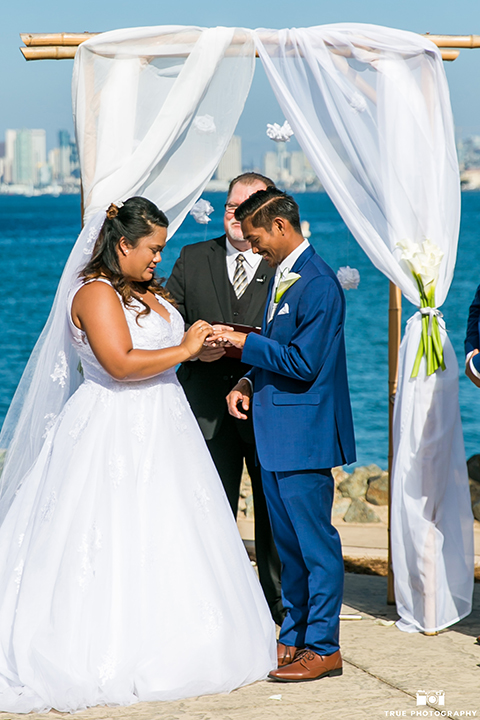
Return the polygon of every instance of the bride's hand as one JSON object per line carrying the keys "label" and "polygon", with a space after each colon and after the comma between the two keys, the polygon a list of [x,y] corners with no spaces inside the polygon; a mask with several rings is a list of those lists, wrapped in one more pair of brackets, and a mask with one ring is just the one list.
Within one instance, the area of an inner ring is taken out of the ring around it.
{"label": "bride's hand", "polygon": [[211,325],[205,321],[201,320],[198,320],[191,326],[185,334],[181,345],[188,351],[190,358],[195,357],[202,350],[204,342],[208,336],[212,335],[213,329]]}

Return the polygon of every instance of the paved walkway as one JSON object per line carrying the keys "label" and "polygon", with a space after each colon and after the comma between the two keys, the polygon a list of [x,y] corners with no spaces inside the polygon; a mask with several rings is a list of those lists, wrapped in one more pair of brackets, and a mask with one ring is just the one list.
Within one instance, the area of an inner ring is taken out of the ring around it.
{"label": "paved walkway", "polygon": [[[341,536],[343,551],[344,556],[355,558],[366,557],[387,559],[388,553],[388,544],[387,527],[384,523],[368,524],[350,524],[340,520],[334,523]],[[474,529],[475,559],[475,565],[480,566],[480,522],[474,522]]]}
{"label": "paved walkway", "polygon": [[[75,720],[293,720],[375,720],[387,717],[440,717],[448,712],[451,717],[480,717],[480,646],[474,640],[480,632],[480,583],[475,586],[474,610],[470,616],[452,628],[434,637],[400,632],[392,622],[397,618],[395,608],[386,605],[386,578],[373,576],[346,574],[343,614],[361,614],[362,620],[346,620],[341,622],[341,641],[345,672],[342,677],[298,684],[282,684],[265,681],[240,689],[228,695],[209,696],[168,703],[141,703],[125,708],[97,707],[74,715]],[[344,524],[341,531],[347,554],[354,550],[374,557],[380,556],[372,553],[386,548],[386,532],[384,526],[351,526],[346,529]],[[31,720],[50,720],[70,716],[52,712],[47,715],[32,714],[27,716],[0,713],[0,720],[27,718]],[[476,528],[476,551],[480,556],[480,531]],[[427,704],[418,704],[417,692]]]}

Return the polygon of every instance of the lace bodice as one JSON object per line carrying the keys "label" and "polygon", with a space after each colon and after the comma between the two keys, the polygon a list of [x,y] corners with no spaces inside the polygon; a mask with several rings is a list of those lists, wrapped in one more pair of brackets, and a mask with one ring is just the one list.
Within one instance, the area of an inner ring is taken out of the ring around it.
{"label": "lace bodice", "polygon": [[[158,302],[166,308],[170,315],[170,323],[154,311],[140,317],[137,324],[137,311],[143,310],[144,306],[135,300],[130,307],[126,307],[122,304],[134,348],[139,349],[154,350],[179,345],[184,335],[184,321],[179,312],[167,301],[157,295]],[[83,285],[79,284],[71,293],[68,305],[68,318],[72,341],[80,357],[85,381],[89,380],[105,387],[114,388],[151,385],[160,382],[176,382],[176,375],[174,367],[149,380],[123,382],[116,380],[100,365],[91,348],[85,333],[75,326],[71,317],[71,306],[76,293]]]}

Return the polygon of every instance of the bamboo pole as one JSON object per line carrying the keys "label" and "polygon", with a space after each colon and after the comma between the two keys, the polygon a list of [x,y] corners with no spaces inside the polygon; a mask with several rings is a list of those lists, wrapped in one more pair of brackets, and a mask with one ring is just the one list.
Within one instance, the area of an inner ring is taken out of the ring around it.
{"label": "bamboo pole", "polygon": [[460,52],[459,50],[442,50],[441,52],[441,56],[443,61],[454,61],[459,56]]}
{"label": "bamboo pole", "polygon": [[66,46],[46,46],[44,47],[21,47],[20,50],[27,61],[34,60],[53,60],[74,59],[78,47]]}
{"label": "bamboo pole", "polygon": [[[85,33],[20,33],[21,41],[28,47],[39,46],[77,46],[86,40],[99,34],[97,33],[83,32]],[[426,33],[423,36],[429,39],[440,48],[450,48],[469,49],[480,48],[480,35],[443,35]]]}
{"label": "bamboo pole", "polygon": [[389,282],[389,325],[388,358],[389,377],[388,382],[389,414],[389,438],[388,461],[389,485],[388,508],[388,571],[387,604],[395,604],[394,582],[391,553],[391,537],[390,533],[391,523],[391,511],[393,451],[393,412],[398,379],[398,364],[401,333],[402,292],[394,283]]}
{"label": "bamboo pole", "polygon": [[83,33],[21,33],[20,35],[21,39],[27,47],[42,46],[77,46],[89,38],[93,37],[100,33],[91,33],[85,32]]}
{"label": "bamboo pole", "polygon": [[463,48],[472,49],[480,47],[480,35],[437,35],[439,34],[431,35],[427,33],[423,36],[429,39],[440,48]]}
{"label": "bamboo pole", "polygon": [[[20,36],[26,47],[20,48],[25,60],[66,59],[74,59],[76,52],[76,48],[82,43],[100,33],[21,33]],[[480,35],[457,36],[441,35],[431,35],[424,35],[440,48],[480,48]],[[448,49],[441,51],[442,59],[446,61],[453,61],[459,56],[459,50]],[[186,33],[182,41],[192,42],[192,33]],[[170,35],[162,37],[163,42],[170,43]]]}

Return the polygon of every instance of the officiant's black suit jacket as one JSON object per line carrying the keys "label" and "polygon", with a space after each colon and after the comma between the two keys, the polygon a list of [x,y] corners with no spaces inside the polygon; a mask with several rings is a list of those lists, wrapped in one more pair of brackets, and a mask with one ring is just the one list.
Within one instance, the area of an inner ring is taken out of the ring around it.
{"label": "officiant's black suit jacket", "polygon": [[[182,250],[166,286],[176,301],[187,328],[200,318],[210,323],[239,323],[261,328],[269,282],[275,271],[262,259],[252,280],[245,293],[251,295],[241,320],[234,316],[231,304],[231,286],[226,269],[226,236],[186,246]],[[235,384],[250,368],[238,360],[224,357],[214,362],[191,361],[183,364],[178,372],[178,377],[186,393],[191,406],[206,439],[211,440],[215,435],[227,410],[225,398]],[[239,431],[246,441],[253,441],[253,429],[250,421],[237,421]]]}

